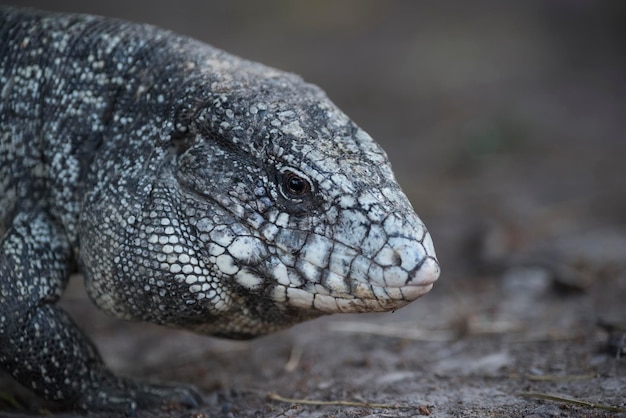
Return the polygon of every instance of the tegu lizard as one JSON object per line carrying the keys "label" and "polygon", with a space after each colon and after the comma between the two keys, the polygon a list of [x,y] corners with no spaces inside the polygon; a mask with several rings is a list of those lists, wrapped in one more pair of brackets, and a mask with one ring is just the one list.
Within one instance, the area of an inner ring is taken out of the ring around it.
{"label": "tegu lizard", "polygon": [[73,272],[82,272],[89,296],[100,309],[119,318],[144,321],[222,337],[244,339],[272,332],[325,314],[397,310],[430,290],[440,271],[430,235],[395,179],[388,158],[379,145],[331,102],[320,88],[304,82],[300,77],[230,55],[198,41],[151,26],[89,15],[49,13],[1,6],[0,15],[0,367],[44,399],[61,402],[69,408],[128,413],[171,401],[193,406],[199,399],[193,389],[142,383],[114,375],[103,363],[96,349],[57,303]]}

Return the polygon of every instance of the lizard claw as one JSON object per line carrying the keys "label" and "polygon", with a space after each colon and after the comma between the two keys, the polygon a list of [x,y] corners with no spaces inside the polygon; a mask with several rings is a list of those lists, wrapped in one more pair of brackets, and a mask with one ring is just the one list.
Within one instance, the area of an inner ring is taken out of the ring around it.
{"label": "lizard claw", "polygon": [[[151,384],[139,383],[139,391],[137,395],[137,403],[140,408],[148,407],[154,398],[159,399],[162,405],[173,408],[182,407],[189,409],[195,408],[203,404],[203,397],[200,391],[193,386],[189,385],[178,386],[161,384]],[[149,405],[144,405],[145,401]]]}
{"label": "lizard claw", "polygon": [[180,386],[146,383],[118,377],[113,384],[102,385],[86,392],[76,403],[79,408],[86,411],[107,411],[119,413],[128,416],[136,416],[138,410],[159,408],[172,409],[190,409],[195,408],[203,404],[203,396],[197,388],[188,385]]}

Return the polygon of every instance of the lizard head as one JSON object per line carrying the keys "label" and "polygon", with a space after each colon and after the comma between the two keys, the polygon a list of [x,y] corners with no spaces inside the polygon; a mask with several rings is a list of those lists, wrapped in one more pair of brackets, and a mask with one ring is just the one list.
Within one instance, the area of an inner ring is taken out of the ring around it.
{"label": "lizard head", "polygon": [[429,291],[440,272],[430,235],[396,181],[385,153],[377,143],[338,109],[321,90],[294,76],[253,64],[246,71],[239,71],[243,76],[213,84],[210,99],[197,106],[183,126],[184,145],[178,147],[175,171],[176,180],[184,192],[184,208],[202,247],[200,255],[220,288],[195,286],[198,297],[219,299],[219,306],[225,310],[237,310],[241,321],[232,321],[229,329],[215,329],[215,325],[198,325],[196,331],[229,335],[254,335],[327,313],[386,311],[398,309]]}

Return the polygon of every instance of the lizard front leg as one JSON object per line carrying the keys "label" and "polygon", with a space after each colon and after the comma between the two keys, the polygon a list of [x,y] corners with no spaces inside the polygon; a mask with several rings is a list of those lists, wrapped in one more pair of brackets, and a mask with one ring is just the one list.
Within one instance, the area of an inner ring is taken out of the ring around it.
{"label": "lizard front leg", "polygon": [[64,311],[55,304],[65,288],[72,267],[72,251],[61,227],[49,216],[43,213],[19,214],[0,242],[0,367],[7,371],[19,382],[45,399],[60,402],[68,406],[88,410],[108,410],[132,415],[136,409],[160,405],[165,402],[174,402],[189,406],[196,405],[200,397],[191,389],[152,385],[146,385],[115,376],[104,364],[96,349]]}

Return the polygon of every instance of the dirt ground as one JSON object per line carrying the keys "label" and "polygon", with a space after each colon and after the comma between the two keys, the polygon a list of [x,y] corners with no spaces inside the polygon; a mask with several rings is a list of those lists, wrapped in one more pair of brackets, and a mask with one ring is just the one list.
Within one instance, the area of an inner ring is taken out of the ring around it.
{"label": "dirt ground", "polygon": [[[384,0],[263,1],[93,2],[5,1],[55,10],[89,12],[148,22],[197,37],[231,52],[296,73],[315,83],[387,149],[399,181],[433,235],[443,273],[431,293],[396,313],[328,316],[251,342],[230,342],[147,325],[115,321],[96,310],[85,296],[78,277],[62,302],[98,345],[109,364],[119,373],[140,378],[195,384],[207,393],[206,405],[194,411],[159,410],[144,416],[201,417],[376,417],[626,417],[626,75],[626,3],[622,1],[402,1]],[[32,413],[42,406],[4,377],[0,379],[0,415]],[[311,405],[269,399],[270,394],[313,401],[344,401],[385,405]],[[542,399],[547,394],[569,399]]]}

